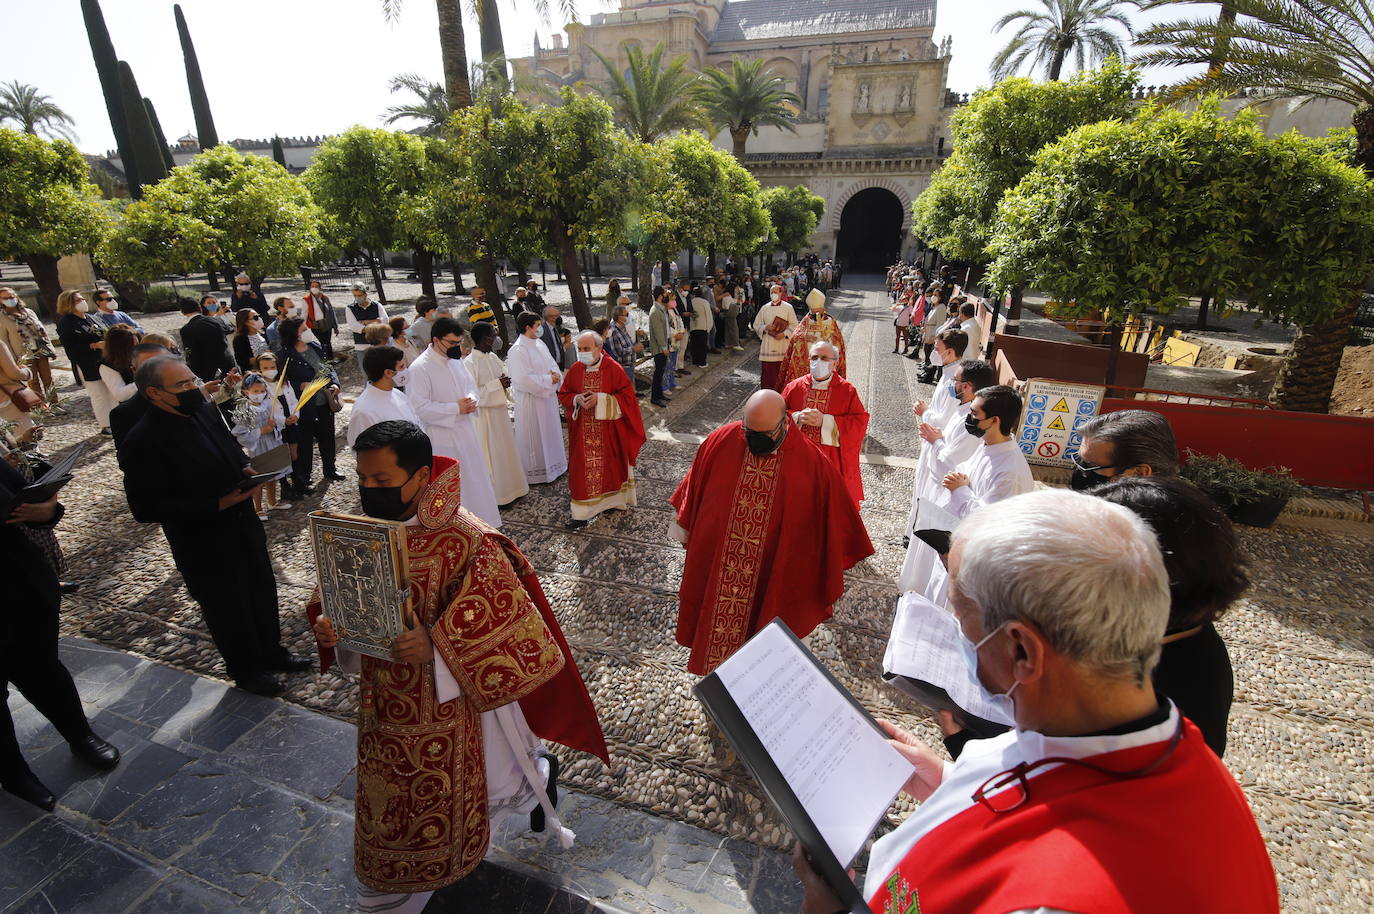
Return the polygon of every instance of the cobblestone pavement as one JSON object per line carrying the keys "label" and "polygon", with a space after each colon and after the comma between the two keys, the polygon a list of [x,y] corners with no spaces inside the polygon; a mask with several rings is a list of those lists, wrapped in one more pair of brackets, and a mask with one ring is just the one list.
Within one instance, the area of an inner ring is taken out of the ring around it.
{"label": "cobblestone pavement", "polygon": [[[567,780],[578,790],[764,845],[782,847],[786,837],[745,774],[720,767],[710,751],[705,716],[689,692],[695,678],[685,672],[686,651],[672,641],[682,552],[665,533],[671,518],[667,498],[689,464],[699,437],[738,414],[743,400],[757,385],[756,348],[715,364],[664,411],[646,412],[651,438],[640,459],[640,508],[602,518],[575,534],[562,529],[569,516],[565,483],[540,486],[505,513],[506,529],[534,563],[576,655],[606,729],[614,766],[565,754]],[[1271,848],[1287,911],[1366,911],[1374,907],[1369,874],[1374,871],[1374,739],[1371,657],[1374,639],[1367,583],[1374,571],[1370,525],[1333,523],[1240,530],[1255,580],[1250,594],[1220,623],[1236,668],[1237,691],[1227,761],[1249,797]],[[878,681],[879,664],[896,596],[893,582],[901,561],[899,529],[908,504],[910,469],[918,444],[909,402],[929,390],[915,380],[915,363],[890,354],[891,324],[884,297],[876,292],[840,292],[831,303],[848,339],[849,371],[874,416],[866,446],[864,517],[878,552],[853,570],[832,624],[822,627],[812,646],[833,671],[873,712],[913,729],[938,746],[937,731],[920,710]],[[161,534],[129,519],[110,442],[95,437],[77,483],[67,490],[68,515],[59,531],[82,591],[66,603],[63,630],[222,679],[223,667],[174,569]],[[314,581],[303,514],[312,509],[356,510],[356,489],[344,482],[273,518],[268,536],[280,576],[284,626],[296,651],[313,649],[301,608]],[[286,700],[347,719],[354,705],[355,690],[345,677],[318,675],[293,678]],[[76,393],[71,417],[52,424],[47,442],[54,452],[94,432],[84,394]],[[346,394],[360,385],[348,364]],[[342,456],[341,472],[351,473],[351,455]],[[898,805],[891,818],[897,822],[908,810]]]}

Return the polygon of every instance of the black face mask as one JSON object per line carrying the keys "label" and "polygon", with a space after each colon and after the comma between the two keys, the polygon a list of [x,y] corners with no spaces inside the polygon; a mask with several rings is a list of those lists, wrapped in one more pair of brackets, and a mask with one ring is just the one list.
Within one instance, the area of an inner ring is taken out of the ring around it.
{"label": "black face mask", "polygon": [[200,388],[196,387],[175,394],[177,401],[175,408],[181,415],[190,416],[195,414],[203,407],[207,400]]}
{"label": "black face mask", "polygon": [[979,420],[971,413],[966,416],[964,423],[964,427],[967,433],[975,437],[980,438],[984,437],[987,431],[979,426]]}
{"label": "black face mask", "polygon": [[785,427],[785,422],[779,425],[773,432],[767,432],[757,431],[745,428],[744,432],[747,445],[752,453],[758,456],[765,456],[774,452],[781,445],[784,435],[779,434]]}
{"label": "black face mask", "polygon": [[415,476],[413,472],[401,486],[383,487],[360,487],[359,491],[362,510],[367,516],[385,520],[400,520],[410,505],[402,496],[402,491]]}
{"label": "black face mask", "polygon": [[446,354],[448,358],[456,360],[461,360],[463,356],[460,344],[454,344],[447,350]]}
{"label": "black face mask", "polygon": [[1084,491],[1092,489],[1112,481],[1111,477],[1105,476],[1093,470],[1085,470],[1075,466],[1072,472],[1070,484],[1073,491]]}

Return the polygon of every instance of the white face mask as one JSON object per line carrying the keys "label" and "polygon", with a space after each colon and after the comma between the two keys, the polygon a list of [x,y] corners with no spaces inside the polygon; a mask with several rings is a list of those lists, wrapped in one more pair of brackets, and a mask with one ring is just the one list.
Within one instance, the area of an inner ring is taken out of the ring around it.
{"label": "white face mask", "polygon": [[238,284],[237,287],[238,291],[242,292],[246,292],[251,289],[251,285],[247,284]]}
{"label": "white face mask", "polygon": [[819,381],[829,378],[833,370],[830,362],[823,359],[812,357],[810,364],[810,371],[812,378]]}
{"label": "white face mask", "polygon": [[78,313],[83,314],[88,313],[89,309],[88,303],[84,301],[76,303],[74,310]]}
{"label": "white face mask", "polygon": [[300,336],[300,339],[308,344],[315,343],[319,343],[317,338],[310,329],[306,329]]}
{"label": "white face mask", "polygon": [[14,297],[10,297],[0,301],[0,303],[6,308],[17,308],[19,303],[18,299]]}
{"label": "white face mask", "polygon": [[266,392],[261,393],[248,393],[248,399],[255,404],[260,404],[266,399]]}
{"label": "white face mask", "polygon": [[781,293],[773,292],[770,297],[772,302],[775,303],[779,302],[781,298]]}
{"label": "white face mask", "polygon": [[1000,632],[1004,626],[998,626],[975,645],[961,632],[958,638],[958,647],[965,661],[968,675],[971,683],[979,694],[991,705],[1003,713],[1008,720],[1015,720],[1015,705],[1011,696],[1020,683],[1017,679],[1006,692],[997,694],[991,693],[978,677],[978,650]]}
{"label": "white face mask", "polygon": [[263,369],[260,373],[266,378],[270,380],[276,378],[278,373],[277,369],[274,368],[270,369]]}
{"label": "white face mask", "polygon": [[587,352],[579,351],[576,356],[580,362],[585,365],[590,366],[597,361],[598,355],[596,352]]}

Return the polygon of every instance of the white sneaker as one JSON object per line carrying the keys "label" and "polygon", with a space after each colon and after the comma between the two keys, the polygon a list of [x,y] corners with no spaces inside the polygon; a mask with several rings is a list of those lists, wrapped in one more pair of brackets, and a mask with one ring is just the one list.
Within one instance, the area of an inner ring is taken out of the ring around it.
{"label": "white sneaker", "polygon": [[258,516],[259,520],[265,522],[270,519],[267,513],[260,513],[256,516]]}
{"label": "white sneaker", "polygon": [[289,510],[292,506],[290,502],[281,501],[276,504],[268,506],[268,510]]}

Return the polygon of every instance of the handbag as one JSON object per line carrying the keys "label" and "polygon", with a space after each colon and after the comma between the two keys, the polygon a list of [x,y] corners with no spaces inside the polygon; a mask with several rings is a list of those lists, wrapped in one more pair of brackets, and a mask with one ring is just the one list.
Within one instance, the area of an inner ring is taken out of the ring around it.
{"label": "handbag", "polygon": [[9,398],[12,405],[22,412],[27,413],[44,405],[41,397],[33,391],[29,389],[22,380],[11,384],[0,384],[0,392],[4,393]]}
{"label": "handbag", "polygon": [[332,413],[339,413],[343,407],[339,389],[335,387],[328,387],[325,391],[329,408]]}

